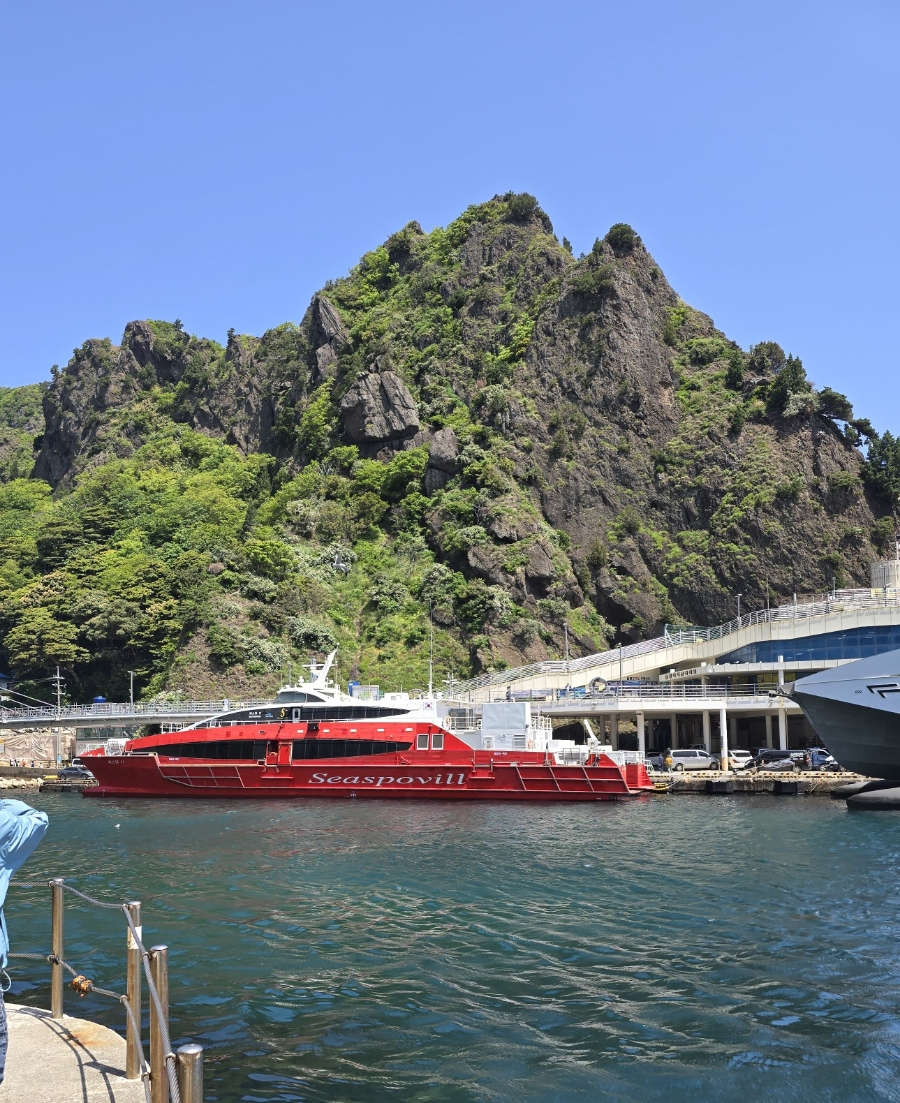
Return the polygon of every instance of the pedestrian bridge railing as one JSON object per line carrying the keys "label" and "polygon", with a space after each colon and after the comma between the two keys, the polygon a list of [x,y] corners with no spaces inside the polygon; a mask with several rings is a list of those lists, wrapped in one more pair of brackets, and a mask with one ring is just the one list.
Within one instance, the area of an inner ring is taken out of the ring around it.
{"label": "pedestrian bridge railing", "polygon": [[[769,700],[780,695],[779,690],[774,684],[770,687],[756,686],[752,683],[745,683],[729,685],[711,684],[705,685],[650,682],[638,685],[607,686],[604,690],[592,692],[554,689],[549,687],[524,691],[512,691],[508,698],[498,693],[497,700],[507,699],[531,702],[540,710],[550,705],[579,704],[596,706],[597,711],[603,712],[604,702],[613,708],[619,701],[633,701],[724,700],[751,703]],[[451,718],[450,728],[465,726],[465,719]]]}
{"label": "pedestrian bridge railing", "polygon": [[447,695],[459,700],[468,699],[476,691],[497,686],[503,686],[545,675],[566,676],[676,647],[717,641],[751,626],[788,622],[841,613],[900,611],[900,589],[867,590],[840,590],[802,602],[754,611],[715,627],[667,627],[663,635],[650,640],[569,660],[547,660],[519,667],[487,673],[455,685]]}
{"label": "pedestrian bridge railing", "polygon": [[[116,903],[101,901],[56,878],[48,881],[11,883],[11,888],[49,888],[51,892],[51,953],[9,953],[9,958],[48,961],[51,968],[51,1018],[63,1018],[64,974],[71,976],[71,988],[82,997],[90,992],[119,1001],[126,1011],[126,1079],[142,1079],[147,1103],[203,1103],[203,1048],[198,1045],[185,1045],[173,1054],[169,1032],[168,972],[168,947],[163,945],[146,948],[142,940],[141,905],[139,901]],[[122,994],[99,987],[64,960],[64,895],[66,891],[96,907],[121,911],[125,920],[126,946],[126,992]],[[142,1038],[141,971],[147,982],[150,1016],[149,1031],[150,1061],[146,1060]]]}
{"label": "pedestrian bridge railing", "polygon": [[262,707],[272,704],[270,699],[258,699],[240,700],[219,699],[215,700],[193,701],[118,703],[109,702],[80,705],[65,705],[60,708],[26,706],[11,708],[0,707],[0,725],[13,726],[18,724],[58,726],[103,727],[105,722],[115,721],[118,725],[133,718],[135,726],[168,720],[198,720],[234,709]]}

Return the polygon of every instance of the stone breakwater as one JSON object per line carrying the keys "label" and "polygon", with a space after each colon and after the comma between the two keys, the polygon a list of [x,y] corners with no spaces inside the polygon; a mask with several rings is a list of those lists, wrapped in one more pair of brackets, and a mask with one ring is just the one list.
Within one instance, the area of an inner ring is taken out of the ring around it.
{"label": "stone breakwater", "polygon": [[17,778],[0,778],[0,790],[24,789],[39,790],[42,784],[42,778],[37,777]]}

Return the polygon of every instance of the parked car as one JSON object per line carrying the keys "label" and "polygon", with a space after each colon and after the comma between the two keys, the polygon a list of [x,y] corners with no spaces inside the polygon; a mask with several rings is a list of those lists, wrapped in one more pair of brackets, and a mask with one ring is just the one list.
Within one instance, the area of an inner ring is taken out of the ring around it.
{"label": "parked car", "polygon": [[734,770],[738,770],[748,768],[753,763],[753,757],[748,750],[740,749],[736,749],[728,751],[728,758],[730,767]]}
{"label": "parked car", "polygon": [[657,770],[661,770],[663,768],[664,760],[664,756],[662,752],[658,752],[645,756],[645,765],[650,768]]}
{"label": "parked car", "polygon": [[91,771],[81,766],[69,766],[59,771],[58,776],[60,780],[94,780],[95,777]]}
{"label": "parked car", "polygon": [[692,749],[680,749],[671,751],[673,763],[673,770],[680,772],[687,770],[716,770],[720,768],[719,760],[704,750]]}
{"label": "parked car", "polygon": [[834,757],[824,748],[815,747],[810,749],[808,753],[810,769],[817,770],[841,771],[841,767]]}
{"label": "parked car", "polygon": [[765,770],[801,770],[810,764],[807,752],[795,750],[770,748],[760,750],[750,763],[754,768]]}

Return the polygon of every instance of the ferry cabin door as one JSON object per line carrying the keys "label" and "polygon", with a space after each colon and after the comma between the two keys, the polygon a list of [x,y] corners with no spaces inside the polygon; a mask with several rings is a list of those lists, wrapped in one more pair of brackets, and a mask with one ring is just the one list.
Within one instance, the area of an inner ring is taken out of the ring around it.
{"label": "ferry cabin door", "polygon": [[288,741],[269,740],[267,743],[266,764],[270,766],[277,766],[290,765],[292,757],[292,743]]}

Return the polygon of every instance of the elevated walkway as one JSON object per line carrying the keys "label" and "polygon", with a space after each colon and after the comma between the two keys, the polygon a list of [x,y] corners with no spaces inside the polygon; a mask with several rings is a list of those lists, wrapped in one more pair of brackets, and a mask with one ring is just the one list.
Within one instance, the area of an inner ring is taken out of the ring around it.
{"label": "elevated walkway", "polygon": [[[718,627],[667,630],[662,637],[568,661],[547,661],[485,674],[454,686],[452,695],[455,700],[474,703],[501,698],[507,689],[514,693],[602,687],[605,682],[642,679],[653,681],[676,676],[682,668],[692,669],[694,678],[713,673],[698,669],[705,663],[712,668],[720,657],[748,645],[771,641],[791,641],[849,629],[900,625],[900,590],[840,590],[821,599],[752,612]],[[738,673],[740,666],[718,668],[716,673]],[[824,661],[812,664],[817,670],[828,664]]]}
{"label": "elevated walkway", "polygon": [[0,708],[0,731],[39,727],[96,728],[133,728],[148,724],[190,724],[232,709],[271,705],[271,699],[232,700],[222,699],[206,701],[115,703],[109,702],[86,705],[67,705],[58,710],[52,707]]}

